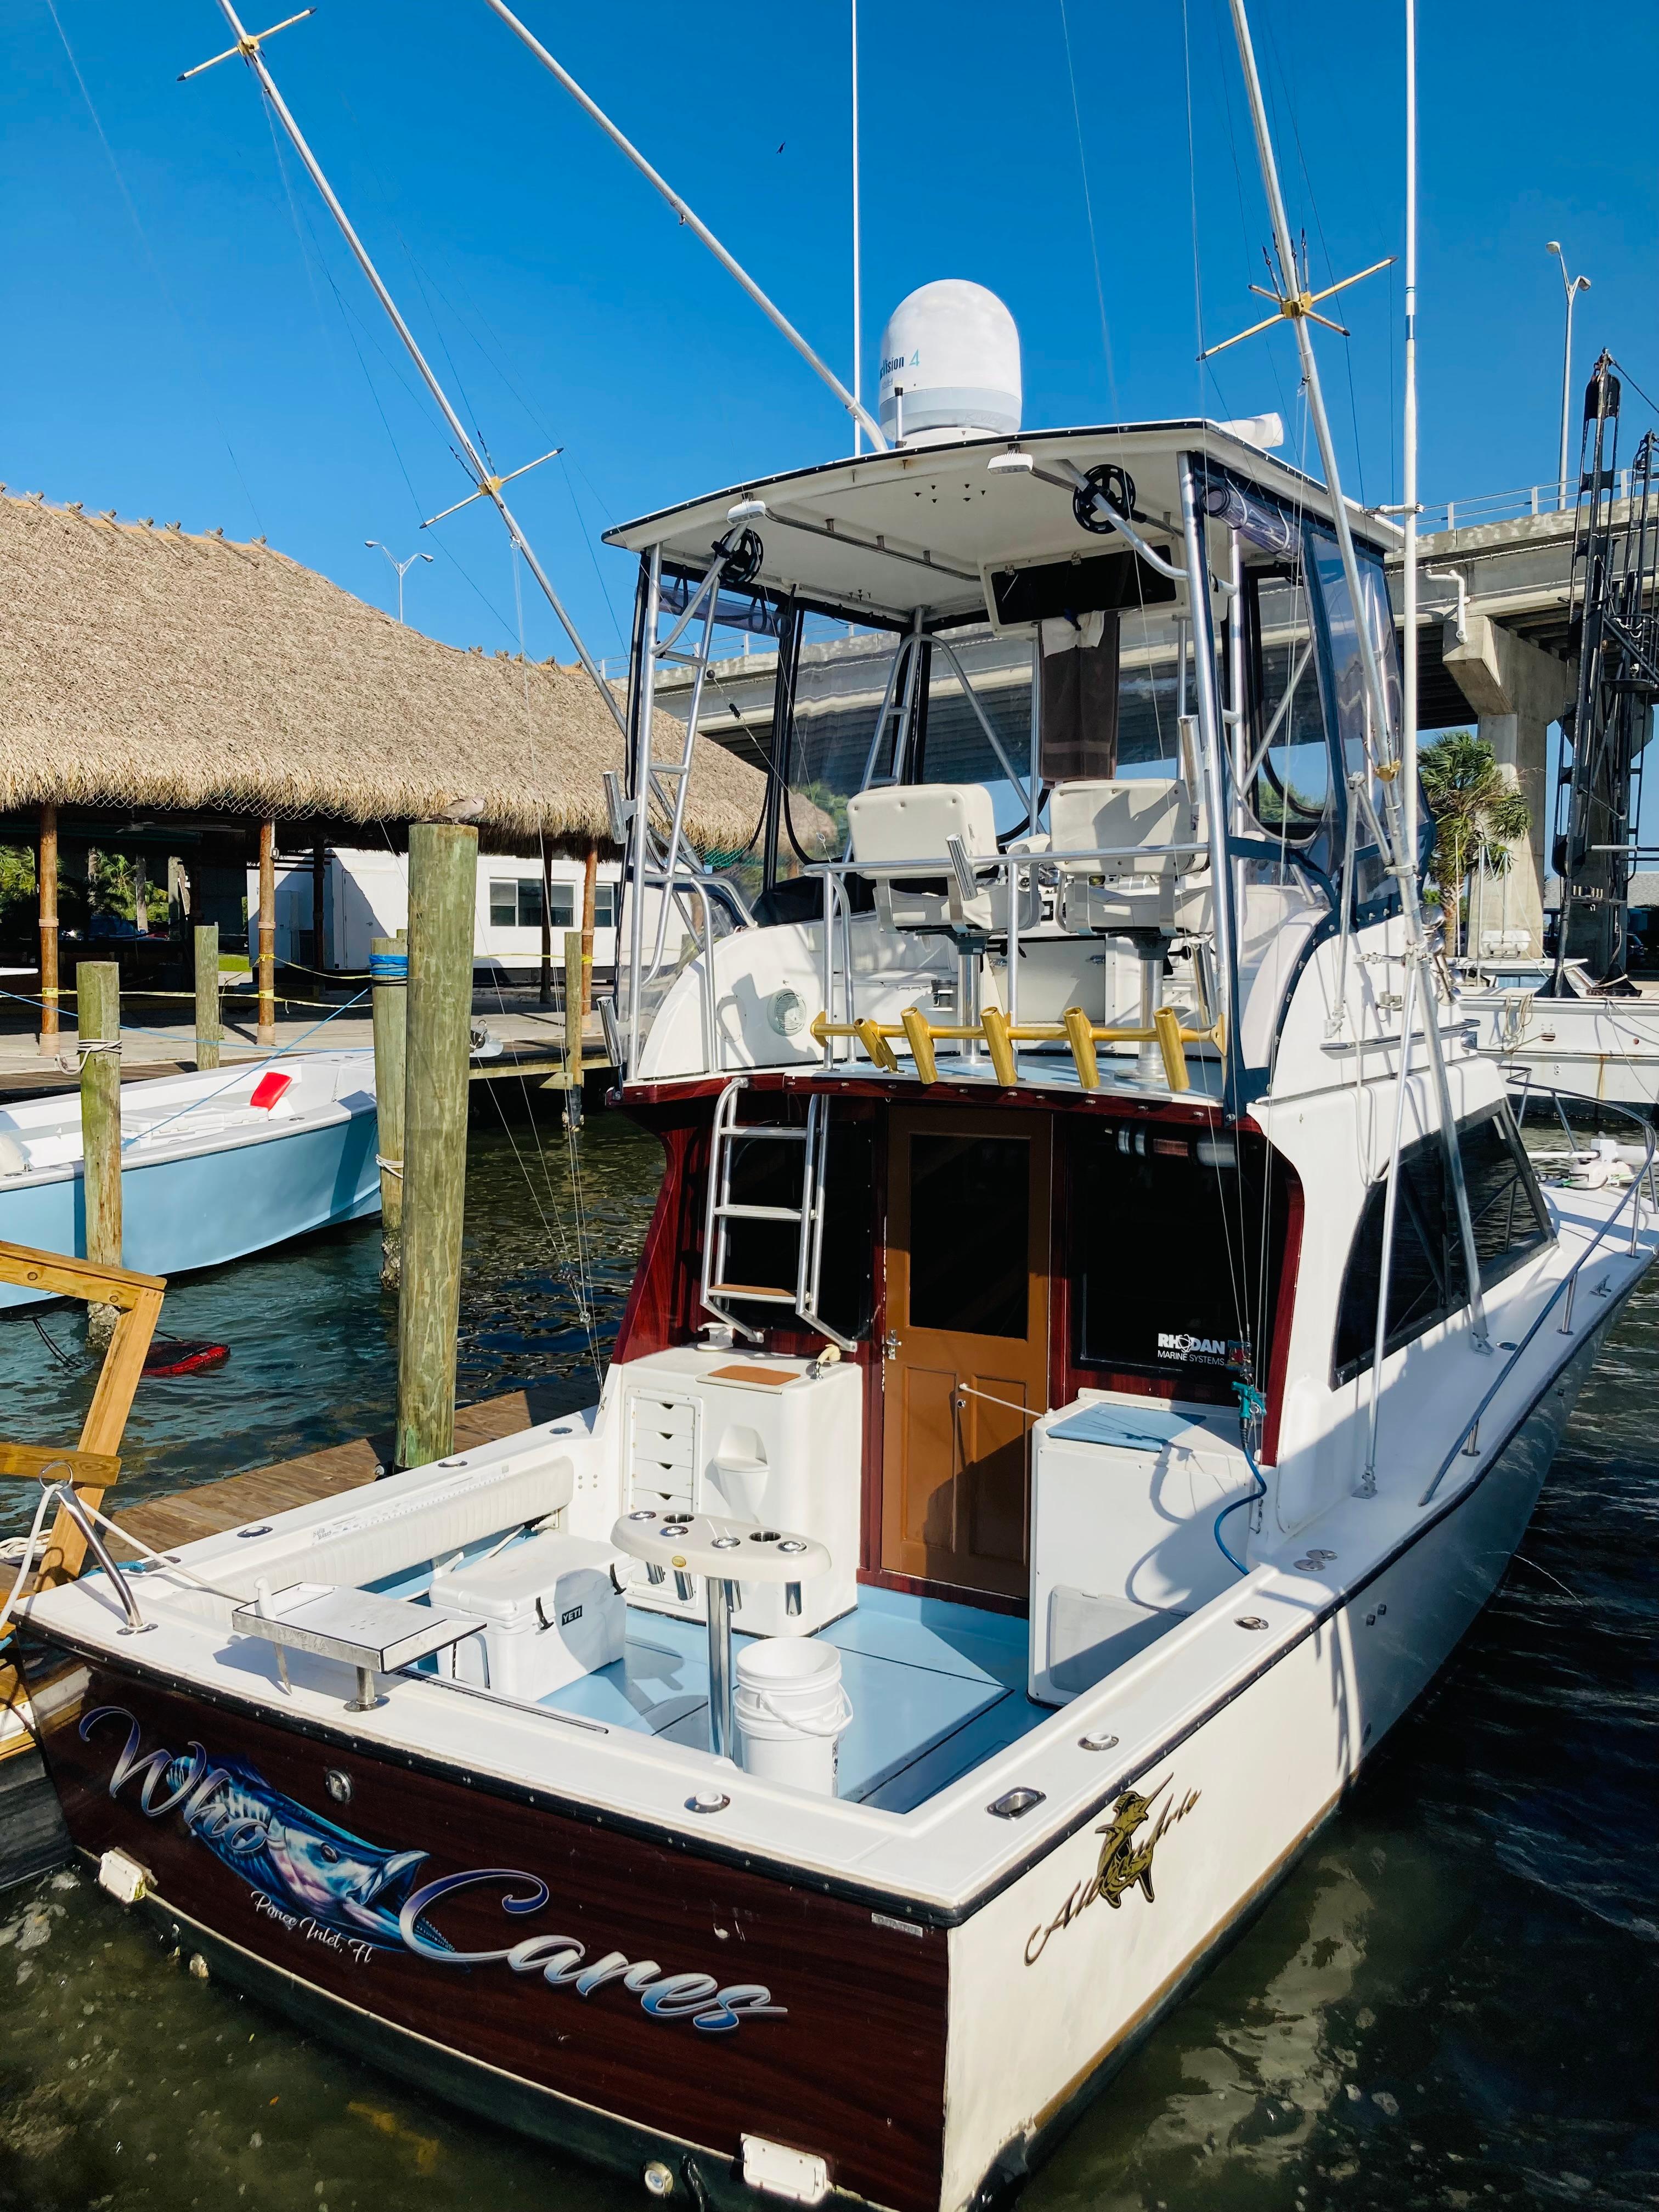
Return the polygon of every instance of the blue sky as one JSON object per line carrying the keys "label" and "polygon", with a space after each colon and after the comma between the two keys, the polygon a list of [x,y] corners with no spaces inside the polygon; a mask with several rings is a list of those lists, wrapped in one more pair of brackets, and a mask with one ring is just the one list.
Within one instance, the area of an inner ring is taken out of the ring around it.
{"label": "blue sky", "polygon": [[[254,83],[239,62],[181,86],[176,74],[226,43],[210,0],[55,0],[98,122],[88,110],[47,0],[10,0],[0,27],[0,185],[7,211],[0,473],[11,488],[270,542],[388,608],[396,580],[366,538],[439,556],[410,574],[409,618],[454,643],[517,644],[514,579],[498,524],[479,509],[418,537],[416,524],[466,489],[441,429],[297,163],[279,158]],[[597,542],[606,525],[715,484],[848,450],[846,418],[703,251],[477,0],[330,0],[268,49],[276,78],[434,362],[502,467],[565,447],[521,488],[520,516],[598,654],[619,653],[632,590],[629,562]],[[1211,341],[1255,319],[1266,221],[1223,0],[990,8],[980,0],[863,0],[866,397],[887,310],[914,285],[941,275],[975,277],[1006,299],[1022,330],[1029,425],[1179,414],[1200,404],[1194,268]],[[1574,11],[1521,4],[1423,10],[1423,495],[1465,498],[1553,476],[1559,392],[1561,283],[1543,241],[1558,236],[1595,287],[1579,303],[1577,384],[1603,343],[1659,396],[1658,172],[1644,121],[1620,119],[1620,101],[1656,81],[1659,14],[1631,4]],[[735,16],[639,0],[605,10],[522,0],[522,13],[845,375],[851,352],[846,0]],[[1253,16],[1293,211],[1323,281],[1398,250],[1401,230],[1401,23],[1398,7],[1258,0]],[[1354,492],[1398,498],[1399,268],[1346,295],[1353,339],[1322,341],[1328,392]],[[1284,331],[1223,356],[1204,394],[1212,412],[1292,411],[1292,348]],[[526,578],[523,635],[532,653],[569,652]]]}

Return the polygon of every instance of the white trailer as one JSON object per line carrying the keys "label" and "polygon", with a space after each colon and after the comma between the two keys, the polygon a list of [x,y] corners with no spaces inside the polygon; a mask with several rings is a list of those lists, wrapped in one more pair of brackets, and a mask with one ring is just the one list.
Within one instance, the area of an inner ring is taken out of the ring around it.
{"label": "white trailer", "polygon": [[[371,938],[395,935],[408,921],[407,858],[401,854],[330,848],[326,851],[324,875],[323,958],[317,957],[313,924],[313,866],[310,859],[280,859],[276,868],[276,956],[278,962],[316,971],[362,973],[368,969]],[[474,945],[475,966],[496,967],[529,977],[540,969],[544,883],[540,856],[481,855],[478,861]],[[556,971],[563,972],[563,933],[582,927],[583,864],[579,860],[556,859],[550,863],[552,957]],[[612,969],[616,958],[615,922],[619,866],[601,861],[595,890],[595,969]],[[251,938],[257,939],[258,882],[257,867],[247,872]]]}

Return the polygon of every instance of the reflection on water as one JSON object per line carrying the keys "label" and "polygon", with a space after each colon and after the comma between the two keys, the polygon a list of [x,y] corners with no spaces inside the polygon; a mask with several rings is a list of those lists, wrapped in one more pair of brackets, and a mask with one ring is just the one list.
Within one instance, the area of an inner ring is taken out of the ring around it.
{"label": "reflection on water", "polygon": [[[1427,1702],[1397,1729],[1353,1796],[1229,1954],[1122,2069],[1025,2195],[1029,2212],[1163,2212],[1516,2205],[1645,2206],[1659,2197],[1659,2094],[1653,2060],[1659,1977],[1653,1637],[1659,1492],[1659,1290],[1634,1300],[1580,1406],[1519,1562]],[[281,2212],[637,2205],[641,2191],[438,2109],[187,1970],[189,1963],[77,1875],[0,1898],[0,1980],[9,2016],[0,2072],[0,2204],[52,2212],[195,2206]],[[167,1486],[187,1468],[240,1466],[363,1431],[390,1410],[389,1311],[378,1301],[373,1228],[210,1278],[169,1298],[170,1327],[231,1336],[234,1362],[194,1400],[141,1396],[140,1485]],[[552,1376],[580,1403],[592,1389],[574,1291],[502,1134],[475,1131],[463,1366],[472,1394]],[[608,1118],[581,1139],[607,1325],[611,1328],[656,1181],[656,1146]],[[218,1421],[205,1392],[258,1360],[267,1399],[249,1382]],[[57,1413],[49,1363],[31,1370],[32,1415]],[[555,1142],[538,1192],[572,1203]]]}

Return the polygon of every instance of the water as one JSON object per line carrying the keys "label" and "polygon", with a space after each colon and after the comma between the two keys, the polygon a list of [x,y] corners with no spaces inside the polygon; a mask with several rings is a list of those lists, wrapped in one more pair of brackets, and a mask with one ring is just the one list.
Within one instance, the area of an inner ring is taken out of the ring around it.
{"label": "water", "polygon": [[[232,1355],[222,1370],[142,1382],[126,1431],[115,1507],[390,1428],[395,1409],[397,1298],[380,1291],[379,1219],[357,1224],[181,1281],[167,1294],[161,1327],[168,1334],[224,1341]],[[548,1417],[591,1402],[629,1287],[655,1194],[661,1152],[655,1140],[612,1113],[590,1115],[579,1144],[579,1188],[573,1186],[567,1142],[550,1116],[534,1121],[492,1084],[471,1128],[457,1392],[463,1403],[533,1383]],[[4,1434],[42,1443],[74,1441],[92,1394],[97,1364],[85,1358],[83,1309],[54,1305],[32,1322],[27,1310],[0,1315],[0,1372],[7,1380]],[[0,1488],[0,1534],[27,1528],[30,1504],[17,1485]],[[585,1327],[575,1225],[580,1204],[593,1328]]]}
{"label": "water", "polygon": [[[1659,1518],[1659,1286],[1638,1294],[1583,1397],[1518,1563],[1428,1699],[1395,1731],[1354,1794],[1241,1941],[1117,2077],[1025,2195],[1026,2212],[1345,2212],[1552,2203],[1632,2209],[1659,2201],[1659,1881],[1654,1538]],[[55,2212],[246,2207],[246,2212],[460,2212],[481,2205],[623,2212],[642,2192],[434,2107],[208,1981],[80,1876],[61,1875],[0,1899],[0,1980],[8,2014],[0,2054],[0,2205]],[[143,1388],[136,1428],[134,1493],[361,1432],[389,1412],[389,1309],[378,1301],[373,1226],[186,1286],[168,1302],[170,1328],[230,1338],[234,1359],[221,1376]],[[574,1296],[511,1153],[533,1136],[475,1129],[462,1370],[472,1392],[544,1382],[580,1404],[592,1391]],[[607,1328],[613,1328],[655,1186],[656,1146],[606,1117],[581,1139]],[[67,1398],[43,1352],[26,1388],[30,1433]],[[561,1146],[545,1136],[540,1203],[571,1206]],[[0,1350],[14,1373],[15,1323]]]}

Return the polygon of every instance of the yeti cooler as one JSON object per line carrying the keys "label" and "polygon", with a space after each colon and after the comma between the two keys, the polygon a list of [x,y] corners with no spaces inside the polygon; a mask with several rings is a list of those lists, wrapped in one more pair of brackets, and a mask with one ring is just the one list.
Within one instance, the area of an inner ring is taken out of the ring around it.
{"label": "yeti cooler", "polygon": [[434,1572],[431,1603],[447,1610],[462,1610],[483,1618],[485,1628],[454,1646],[440,1662],[455,1678],[515,1698],[535,1702],[580,1677],[623,1658],[626,1632],[626,1604],[612,1568],[618,1557],[611,1546],[546,1530],[495,1554]]}

